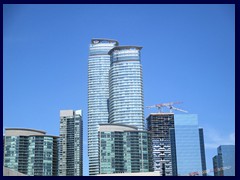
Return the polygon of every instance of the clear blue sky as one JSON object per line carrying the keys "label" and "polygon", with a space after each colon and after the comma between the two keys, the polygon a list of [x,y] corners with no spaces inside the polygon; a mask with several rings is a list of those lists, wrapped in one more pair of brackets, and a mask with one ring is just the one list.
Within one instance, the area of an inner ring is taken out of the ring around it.
{"label": "clear blue sky", "polygon": [[[84,175],[88,175],[87,142],[87,69],[89,45],[91,38],[107,38],[119,40],[120,45],[136,45],[143,46],[142,55],[145,106],[152,105],[164,102],[184,101],[176,107],[198,114],[200,126],[204,128],[206,148],[207,169],[212,169],[212,158],[216,153],[216,147],[221,144],[235,144],[235,45],[235,18],[234,5],[158,5],[153,5],[4,5],[3,12],[3,87],[4,93],[3,100],[3,127],[18,127],[33,128],[47,131],[48,134],[59,135],[59,110],[64,109],[82,109],[84,113],[83,119],[84,123]],[[156,112],[156,109],[145,109],[145,118],[152,112]]]}

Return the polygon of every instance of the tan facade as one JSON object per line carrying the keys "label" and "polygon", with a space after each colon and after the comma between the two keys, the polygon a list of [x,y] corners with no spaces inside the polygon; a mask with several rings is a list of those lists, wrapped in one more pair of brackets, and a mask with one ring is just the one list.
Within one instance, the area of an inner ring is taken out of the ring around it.
{"label": "tan facade", "polygon": [[100,132],[108,132],[121,131],[119,132],[128,131],[137,131],[137,128],[136,127],[123,124],[100,124],[99,129]]}
{"label": "tan facade", "polygon": [[28,175],[15,171],[11,170],[11,169],[4,167],[3,168],[3,176],[26,176]]}
{"label": "tan facade", "polygon": [[107,174],[99,174],[95,176],[160,176],[160,173],[158,172],[141,172],[139,173],[121,173]]}
{"label": "tan facade", "polygon": [[18,128],[6,128],[5,131],[5,136],[24,136],[39,135],[44,135],[47,133],[44,131],[36,130],[32,129]]}

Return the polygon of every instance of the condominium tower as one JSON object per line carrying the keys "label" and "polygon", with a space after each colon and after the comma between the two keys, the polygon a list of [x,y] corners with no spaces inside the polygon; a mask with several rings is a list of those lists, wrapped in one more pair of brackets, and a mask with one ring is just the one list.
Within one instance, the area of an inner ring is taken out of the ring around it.
{"label": "condominium tower", "polygon": [[117,123],[135,126],[140,130],[144,130],[144,115],[143,94],[143,90],[142,71],[140,51],[143,47],[133,46],[117,46],[109,51],[109,55],[111,56],[111,62],[109,74],[109,122],[117,124]]}
{"label": "condominium tower", "polygon": [[91,41],[89,54],[88,65],[88,146],[89,168],[89,175],[94,175],[99,174],[99,166],[98,143],[98,130],[99,124],[104,123],[109,123],[108,103],[109,105],[109,78],[110,60],[110,56],[108,53],[111,49],[118,45],[118,43],[116,40],[106,39],[92,39]]}
{"label": "condominium tower", "polygon": [[46,132],[33,129],[17,128],[7,128],[5,129],[4,157],[4,167],[8,168],[15,171],[31,176],[58,176],[58,136],[46,135]]}
{"label": "condominium tower", "polygon": [[137,130],[137,128],[133,126],[126,125],[120,124],[101,124],[99,128],[99,137],[100,141],[99,146],[100,170],[100,174],[130,173],[145,172],[149,172],[153,171],[152,158],[151,136],[149,132],[141,130]]}
{"label": "condominium tower", "polygon": [[[152,133],[152,139],[153,153],[154,171],[159,171],[161,176],[170,176],[175,175],[177,174],[171,171],[175,168],[171,167],[176,165],[172,163],[172,150],[170,134],[170,129],[175,127],[174,126],[174,114],[172,113],[152,113],[148,116],[147,121],[147,127],[148,131]],[[174,153],[173,156],[175,155]]]}
{"label": "condominium tower", "polygon": [[83,174],[83,130],[82,115],[82,111],[80,110],[61,110],[60,113],[60,133],[59,154],[60,158],[59,159],[59,175],[62,176],[82,176]]}

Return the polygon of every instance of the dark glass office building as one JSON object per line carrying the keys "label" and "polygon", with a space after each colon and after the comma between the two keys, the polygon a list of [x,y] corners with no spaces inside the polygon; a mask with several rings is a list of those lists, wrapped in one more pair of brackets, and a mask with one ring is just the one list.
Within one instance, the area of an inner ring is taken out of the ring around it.
{"label": "dark glass office building", "polygon": [[213,166],[214,176],[220,176],[220,172],[219,174],[220,170],[218,168],[218,155],[215,155],[213,158]]}
{"label": "dark glass office building", "polygon": [[199,128],[199,137],[200,145],[201,157],[202,171],[203,169],[202,174],[203,176],[207,176],[206,165],[205,149],[204,142],[204,137],[203,128]]}

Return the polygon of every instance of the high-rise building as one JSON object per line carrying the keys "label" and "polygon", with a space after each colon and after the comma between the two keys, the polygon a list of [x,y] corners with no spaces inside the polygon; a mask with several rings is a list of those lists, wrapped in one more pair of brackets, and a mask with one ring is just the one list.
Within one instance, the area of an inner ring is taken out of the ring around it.
{"label": "high-rise building", "polygon": [[205,159],[205,153],[204,146],[201,144],[205,141],[203,141],[203,133],[201,128],[199,131],[198,123],[198,119],[196,114],[175,114],[174,116],[174,120],[175,128],[170,130],[172,135],[171,138],[173,137],[175,138],[171,140],[175,142],[175,148],[172,149],[176,151],[175,153],[177,158],[172,161],[178,165],[174,166],[173,167],[173,171],[177,172],[178,176],[199,176],[206,175],[206,169],[204,169],[206,164]]}
{"label": "high-rise building", "polygon": [[82,111],[80,110],[61,110],[60,113],[60,133],[59,154],[59,175],[62,176],[82,176],[83,174],[83,132]]}
{"label": "high-rise building", "polygon": [[219,165],[218,159],[218,155],[215,155],[213,158],[213,166],[214,176],[220,176],[220,172],[219,174],[220,169],[218,169],[218,163]]}
{"label": "high-rise building", "polygon": [[110,60],[110,56],[108,53],[112,48],[118,45],[118,43],[116,40],[104,39],[92,39],[91,41],[89,54],[88,65],[88,146],[89,168],[89,175],[94,175],[99,174],[99,165],[98,142],[98,128],[99,124],[104,123],[108,123],[109,119],[108,107],[109,95],[109,78]]}
{"label": "high-rise building", "polygon": [[119,124],[101,124],[99,128],[99,139],[100,141],[99,146],[100,168],[100,174],[125,173],[149,172],[153,171],[152,158],[152,152],[150,132],[139,130],[138,131],[136,127],[127,125]]}
{"label": "high-rise building", "polygon": [[153,156],[154,170],[155,171],[159,171],[161,176],[170,176],[174,175],[172,171],[172,158],[170,133],[170,129],[175,127],[174,126],[174,114],[172,113],[152,113],[148,116],[147,121],[147,128],[150,133],[151,131],[152,137]]}
{"label": "high-rise building", "polygon": [[214,176],[235,176],[235,145],[220,145],[217,149],[218,154],[215,156],[213,158]]}
{"label": "high-rise building", "polygon": [[32,129],[16,128],[6,128],[5,131],[4,157],[4,167],[14,170],[27,175],[34,176],[58,176],[58,137],[56,136],[46,135],[46,132]]}
{"label": "high-rise building", "polygon": [[[113,168],[107,170],[107,173],[115,172],[115,167],[108,160],[104,165],[101,163],[99,151],[100,143],[100,138],[98,135],[99,126],[106,125],[108,123],[116,125],[116,124],[121,125],[134,126],[139,132],[144,130],[143,82],[142,81],[142,70],[140,54],[141,47],[135,46],[118,46],[118,41],[107,39],[92,39],[90,47],[88,66],[88,145],[89,167],[89,175],[95,175],[106,172],[101,170],[106,166]],[[122,164],[123,166],[127,165],[127,161],[131,161],[131,156],[128,156]],[[113,158],[119,154],[126,152],[119,149],[118,153],[111,157]],[[141,162],[142,157],[134,157],[136,162]],[[131,172],[128,170],[124,169],[120,172]],[[141,172],[141,169],[136,171]],[[139,147],[141,149],[141,143]]]}
{"label": "high-rise building", "polygon": [[203,128],[199,128],[199,135],[200,145],[201,157],[202,171],[203,169],[202,174],[203,176],[207,176],[206,162],[205,153],[204,138]]}
{"label": "high-rise building", "polygon": [[109,74],[109,122],[112,123],[117,124],[117,123],[135,126],[140,130],[144,130],[144,117],[143,92],[142,69],[140,51],[143,47],[133,46],[117,46],[109,51],[109,55],[111,56],[111,62]]}

